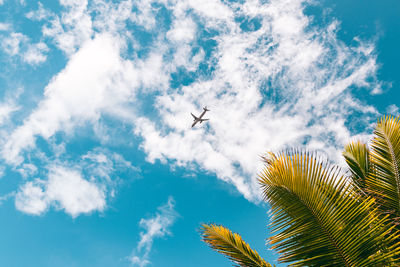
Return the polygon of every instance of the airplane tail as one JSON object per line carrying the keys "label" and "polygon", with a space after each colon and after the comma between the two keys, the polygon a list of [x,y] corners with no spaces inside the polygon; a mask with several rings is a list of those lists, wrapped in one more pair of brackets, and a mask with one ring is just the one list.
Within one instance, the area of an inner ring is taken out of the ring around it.
{"label": "airplane tail", "polygon": [[206,105],[204,108],[203,106],[203,110],[206,111],[210,111],[209,108],[208,110]]}

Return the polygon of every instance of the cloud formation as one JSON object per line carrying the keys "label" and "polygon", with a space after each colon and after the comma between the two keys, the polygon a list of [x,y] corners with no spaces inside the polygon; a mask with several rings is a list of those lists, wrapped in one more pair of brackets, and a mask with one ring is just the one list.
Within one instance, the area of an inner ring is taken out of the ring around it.
{"label": "cloud formation", "polygon": [[[59,130],[67,131],[75,126],[88,121],[95,121],[100,117],[103,110],[112,107],[116,103],[113,101],[120,101],[130,97],[131,92],[125,87],[118,84],[118,74],[124,66],[119,56],[119,49],[109,35],[101,35],[87,43],[73,56],[64,70],[54,77],[45,89],[44,98],[39,104],[38,108],[32,112],[23,125],[17,128],[12,134],[3,149],[3,155],[8,162],[18,164],[22,162],[23,158],[20,154],[21,150],[34,146],[35,136],[40,135],[46,139],[52,136]],[[115,92],[112,88],[116,88]]]}
{"label": "cloud formation", "polygon": [[[63,69],[52,77],[36,107],[4,140],[1,151],[3,159],[13,167],[25,165],[27,156],[33,156],[41,148],[36,145],[39,136],[49,143],[57,133],[62,132],[72,136],[80,126],[89,125],[94,128],[104,116],[131,126],[131,138],[138,137],[141,143],[139,149],[145,152],[149,162],[159,161],[172,165],[211,173],[234,186],[247,199],[257,202],[259,198],[257,175],[262,166],[259,156],[267,151],[278,151],[290,147],[298,147],[320,151],[338,162],[342,146],[350,139],[364,136],[364,127],[369,127],[377,113],[374,107],[357,99],[353,92],[354,88],[373,94],[380,92],[380,84],[376,77],[377,67],[374,44],[355,38],[352,46],[348,46],[337,37],[339,22],[333,20],[323,25],[316,25],[311,17],[305,16],[304,11],[310,0],[234,1],[206,0],[202,2],[190,0],[169,1],[163,0],[121,1],[117,3],[103,0],[89,1],[62,0],[62,14],[56,15],[39,5],[38,10],[26,13],[27,18],[42,22],[43,44],[32,47],[32,54],[27,53],[26,62],[39,63],[45,59],[35,52],[47,53],[51,43],[64,53],[67,63]],[[48,201],[47,185],[52,181],[32,180],[21,188],[17,200],[34,213],[42,213],[52,202],[63,203],[60,199]],[[205,104],[211,109],[208,122],[191,129],[191,112],[198,113]],[[5,47],[9,54],[16,54],[24,34],[12,36]],[[356,114],[362,114],[361,119],[356,121],[351,118]],[[103,205],[93,206],[92,210],[101,210]],[[63,207],[69,214],[76,214],[72,210]],[[106,140],[101,132],[96,138]],[[45,162],[49,166],[54,166],[53,162]],[[61,149],[56,159],[64,153]]]}
{"label": "cloud formation", "polygon": [[0,23],[0,31],[5,31],[9,30],[10,26],[10,24],[6,23]]}
{"label": "cloud formation", "polygon": [[28,37],[21,33],[17,32],[11,32],[8,37],[4,38],[2,41],[2,47],[5,52],[11,56],[16,56],[20,51],[20,46],[25,42],[27,42],[28,38]]}
{"label": "cloud formation", "polygon": [[26,213],[34,215],[39,215],[45,213],[50,206],[54,206],[57,209],[63,210],[74,218],[83,213],[89,213],[96,210],[100,211],[104,210],[106,204],[105,200],[106,196],[104,191],[95,183],[84,179],[79,171],[66,168],[62,166],[52,166],[49,172],[47,181],[38,179],[28,182],[21,187],[15,198],[15,204],[17,209]]}
{"label": "cloud formation", "polygon": [[[20,186],[15,196],[15,205],[18,210],[33,215],[42,215],[52,207],[56,210],[62,210],[74,218],[82,214],[87,214],[96,211],[103,212],[107,206],[106,201],[114,197],[120,181],[117,175],[123,172],[135,179],[141,170],[130,163],[119,154],[100,148],[96,148],[81,157],[80,162],[71,164],[50,161],[50,165],[46,174],[46,179],[41,179],[37,178],[32,181],[28,181]],[[24,178],[28,178],[42,174],[34,164],[24,163],[18,170]]]}
{"label": "cloud formation", "polygon": [[393,115],[394,116],[398,116],[400,115],[399,108],[397,105],[393,104],[389,106],[388,106],[386,110],[386,112]]}
{"label": "cloud formation", "polygon": [[[216,5],[211,10],[220,9],[219,16],[204,12],[204,6],[194,1],[181,1],[171,7],[177,21],[199,16],[205,30],[219,32],[212,38],[216,44],[207,63],[213,65],[214,72],[208,78],[201,77],[179,90],[166,93],[157,97],[155,105],[161,117],[161,122],[143,117],[137,121],[135,133],[141,135],[144,140],[142,147],[151,162],[158,159],[182,166],[189,166],[194,162],[204,170],[216,173],[218,177],[233,184],[248,199],[257,200],[259,196],[256,181],[261,164],[258,156],[267,151],[277,151],[290,147],[301,147],[326,153],[334,160],[339,161],[341,149],[345,142],[360,133],[350,130],[356,128],[347,117],[356,112],[361,112],[366,119],[357,123],[369,127],[369,118],[377,113],[373,107],[360,103],[352,94],[351,87],[362,87],[371,92],[379,91],[380,86],[376,79],[376,60],[373,44],[360,42],[350,48],[337,38],[338,23],[334,21],[322,27],[313,25],[312,20],[303,13],[307,1],[271,1],[264,3],[257,1],[248,1],[244,4],[236,3],[229,4],[218,1],[208,1],[207,5]],[[213,110],[207,115],[211,118],[208,124],[193,130],[188,129],[190,112],[200,111],[205,104]],[[186,30],[189,41],[193,34]],[[177,46],[176,51],[182,50],[183,44]],[[174,60],[175,65],[179,65],[179,60]]]}
{"label": "cloud formation", "polygon": [[171,235],[170,228],[175,221],[178,215],[174,209],[175,205],[174,199],[170,196],[168,199],[167,203],[157,208],[158,210],[155,215],[147,219],[141,219],[139,223],[140,227],[144,229],[140,234],[140,240],[137,246],[132,255],[129,259],[132,264],[142,267],[147,265],[151,263],[149,257],[153,243],[154,239],[164,237],[168,235]]}
{"label": "cloud formation", "polygon": [[26,35],[20,32],[15,32],[11,31],[12,26],[11,28],[10,24],[4,23],[0,23],[0,37],[1,45],[2,49],[9,57],[13,58],[17,58],[26,63],[30,65],[38,65],[46,61],[47,57],[47,53],[49,50],[48,46],[44,42],[32,43],[31,39]]}

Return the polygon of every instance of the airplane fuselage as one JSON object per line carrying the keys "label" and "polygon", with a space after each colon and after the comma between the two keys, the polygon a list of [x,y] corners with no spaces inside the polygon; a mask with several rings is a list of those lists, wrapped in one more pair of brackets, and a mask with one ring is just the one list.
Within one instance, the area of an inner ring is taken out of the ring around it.
{"label": "airplane fuselage", "polygon": [[204,110],[200,115],[198,119],[200,121],[207,111],[208,110]]}
{"label": "airplane fuselage", "polygon": [[210,111],[205,107],[204,106],[203,111],[200,115],[201,116],[197,117],[195,115],[191,113],[192,117],[193,115],[194,121],[191,127],[194,127],[198,122],[203,123],[201,122],[206,121],[210,119],[203,119],[204,114],[208,111]]}

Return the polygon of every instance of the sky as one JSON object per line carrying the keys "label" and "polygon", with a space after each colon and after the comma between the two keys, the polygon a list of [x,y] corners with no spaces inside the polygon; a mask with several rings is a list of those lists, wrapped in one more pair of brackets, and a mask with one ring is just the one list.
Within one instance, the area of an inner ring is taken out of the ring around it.
{"label": "sky", "polygon": [[[316,152],[342,167],[341,150],[352,139],[369,140],[377,118],[386,114],[399,115],[400,83],[399,55],[400,35],[400,3],[395,0],[380,1],[364,0],[247,0],[64,0],[54,1],[0,0],[0,219],[0,264],[6,266],[231,266],[230,262],[200,241],[199,229],[202,223],[219,223],[238,233],[270,263],[276,264],[279,255],[267,246],[269,214],[256,180],[263,167],[260,156],[269,151],[278,152],[296,148]],[[189,113],[200,114],[205,105],[211,110],[204,116],[210,120],[191,128],[193,119]]]}

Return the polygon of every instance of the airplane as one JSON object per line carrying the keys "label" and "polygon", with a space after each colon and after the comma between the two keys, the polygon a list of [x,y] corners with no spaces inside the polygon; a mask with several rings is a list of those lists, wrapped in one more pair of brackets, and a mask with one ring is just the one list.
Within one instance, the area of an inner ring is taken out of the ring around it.
{"label": "airplane", "polygon": [[191,112],[192,117],[193,115],[194,121],[191,127],[194,127],[198,122],[202,123],[204,121],[210,120],[208,119],[202,119],[202,118],[207,111],[211,111],[206,108],[208,107],[203,107],[203,111],[199,117],[197,117],[192,113]]}

